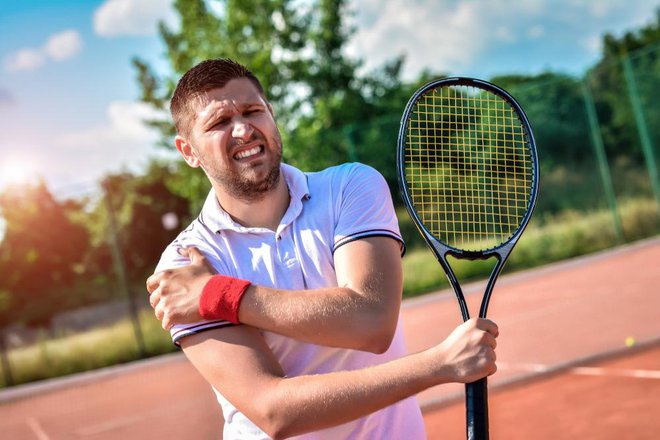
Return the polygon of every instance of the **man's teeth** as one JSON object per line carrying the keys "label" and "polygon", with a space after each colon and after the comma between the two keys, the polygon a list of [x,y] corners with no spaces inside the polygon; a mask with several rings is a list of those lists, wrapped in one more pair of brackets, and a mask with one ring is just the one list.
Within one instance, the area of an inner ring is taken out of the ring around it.
{"label": "man's teeth", "polygon": [[261,147],[257,146],[248,150],[245,150],[238,153],[234,156],[237,159],[241,159],[246,158],[259,153],[261,151]]}

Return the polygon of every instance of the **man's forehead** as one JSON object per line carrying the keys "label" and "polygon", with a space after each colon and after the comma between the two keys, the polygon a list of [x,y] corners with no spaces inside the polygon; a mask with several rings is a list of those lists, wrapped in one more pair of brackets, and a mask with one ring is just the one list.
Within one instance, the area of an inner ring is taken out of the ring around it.
{"label": "man's forehead", "polygon": [[252,82],[246,78],[237,78],[229,81],[224,87],[211,89],[196,95],[194,103],[197,111],[210,110],[219,110],[228,107],[247,105],[258,103],[265,104],[264,98]]}

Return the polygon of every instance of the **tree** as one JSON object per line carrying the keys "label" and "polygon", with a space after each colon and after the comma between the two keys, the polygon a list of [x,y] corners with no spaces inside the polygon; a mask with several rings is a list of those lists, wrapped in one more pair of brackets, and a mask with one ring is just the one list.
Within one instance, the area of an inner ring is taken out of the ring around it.
{"label": "tree", "polygon": [[89,249],[89,235],[85,228],[71,220],[72,214],[82,208],[81,204],[70,200],[62,202],[55,199],[42,181],[34,185],[7,187],[0,196],[0,213],[7,224],[0,252],[0,292],[2,292],[4,313],[0,312],[4,319],[0,325],[12,322],[21,322],[27,325],[46,325],[54,314],[80,302],[79,291],[75,288],[86,275],[84,261]]}

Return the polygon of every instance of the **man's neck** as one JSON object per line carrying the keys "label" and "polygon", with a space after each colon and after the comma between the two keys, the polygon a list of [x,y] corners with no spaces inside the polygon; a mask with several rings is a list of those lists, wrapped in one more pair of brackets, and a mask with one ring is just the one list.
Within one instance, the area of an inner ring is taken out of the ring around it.
{"label": "man's neck", "polygon": [[221,206],[231,217],[237,223],[246,227],[256,227],[266,228],[275,231],[279,225],[281,220],[289,206],[290,201],[290,197],[287,184],[282,173],[276,186],[270,191],[264,194],[264,197],[257,200],[245,200],[237,198],[227,193],[220,185],[213,183],[217,199]]}

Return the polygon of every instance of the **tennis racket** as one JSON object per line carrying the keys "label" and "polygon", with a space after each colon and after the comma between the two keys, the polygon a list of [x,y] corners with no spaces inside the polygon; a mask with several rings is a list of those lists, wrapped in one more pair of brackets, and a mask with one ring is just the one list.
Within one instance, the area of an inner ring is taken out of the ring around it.
{"label": "tennis racket", "polygon": [[[495,281],[532,215],[538,190],[539,175],[536,148],[530,125],[520,105],[506,91],[485,81],[467,78],[445,78],[428,83],[414,94],[405,108],[399,132],[397,162],[399,184],[404,203],[415,224],[443,268],[455,293],[464,321],[469,319],[470,315],[463,293],[447,257],[474,260],[495,257],[497,261],[489,277],[478,316],[485,319]],[[468,439],[488,439],[487,379],[466,384],[466,419]]]}

